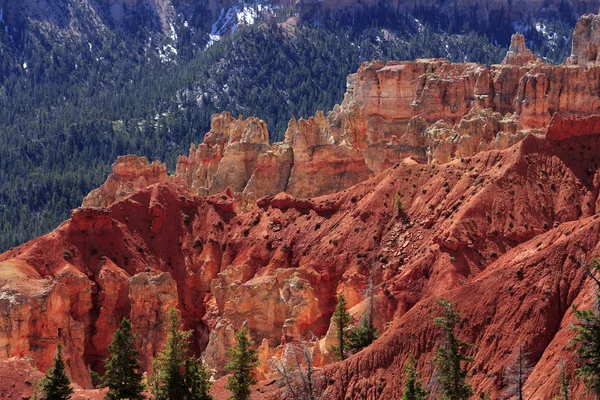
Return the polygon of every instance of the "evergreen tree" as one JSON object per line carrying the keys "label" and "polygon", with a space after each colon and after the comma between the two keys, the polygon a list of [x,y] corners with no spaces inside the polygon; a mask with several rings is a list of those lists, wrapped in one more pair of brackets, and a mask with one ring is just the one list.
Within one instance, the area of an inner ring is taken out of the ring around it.
{"label": "evergreen tree", "polygon": [[142,382],[142,374],[138,372],[141,368],[139,361],[138,362],[139,353],[136,348],[135,341],[136,336],[132,331],[130,320],[124,318],[120,324],[120,328],[115,331],[112,341],[108,348],[110,353],[105,365],[106,371],[103,380],[104,385],[108,388],[106,399],[111,400],[130,399],[128,400],[142,400],[146,398],[143,393],[144,389]]}
{"label": "evergreen tree", "polygon": [[354,353],[359,351],[368,346],[377,338],[378,334],[377,330],[367,316],[363,315],[360,323],[357,327],[353,329],[348,332],[347,337],[347,347]]}
{"label": "evergreen tree", "polygon": [[361,318],[359,325],[350,331],[348,335],[348,348],[355,353],[370,345],[378,336],[378,332],[374,324],[374,290],[375,292],[374,277],[375,269],[372,264],[369,281],[365,291],[367,302],[367,307]]}
{"label": "evergreen tree", "polygon": [[234,334],[237,342],[235,347],[229,350],[230,362],[226,365],[226,369],[232,372],[232,376],[229,377],[227,382],[226,387],[232,394],[229,400],[245,400],[249,399],[251,392],[251,386],[258,383],[254,375],[254,370],[258,364],[258,353],[253,347],[253,343],[249,337],[247,326],[243,326]]}
{"label": "evergreen tree", "polygon": [[576,370],[578,376],[583,378],[588,391],[600,400],[600,281],[596,276],[600,269],[600,259],[596,259],[589,265],[585,266],[586,274],[596,283],[596,295],[593,309],[580,310],[573,304],[573,311],[579,323],[573,324],[573,328],[577,334],[573,342],[580,345],[575,349],[579,359],[580,365]]}
{"label": "evergreen tree", "polygon": [[210,378],[210,374],[206,365],[201,360],[194,358],[189,358],[185,360],[185,382],[189,392],[188,400],[212,400],[213,398],[209,393],[211,385]]}
{"label": "evergreen tree", "polygon": [[186,385],[184,370],[189,339],[192,334],[188,331],[182,331],[179,315],[175,308],[171,308],[168,313],[168,333],[165,347],[160,353],[153,365],[155,375],[151,384],[154,394],[155,400],[177,400],[186,399],[189,393],[189,391]]}
{"label": "evergreen tree", "polygon": [[62,356],[63,345],[60,342],[57,347],[57,352],[53,366],[47,373],[42,384],[42,388],[43,400],[66,400],[70,399],[74,391],[72,387],[66,371],[64,362]]}
{"label": "evergreen tree", "polygon": [[427,392],[421,385],[420,379],[418,378],[418,374],[419,374],[414,365],[414,357],[410,355],[405,368],[404,373],[406,379],[404,389],[401,400],[426,400]]}
{"label": "evergreen tree", "polygon": [[472,345],[458,339],[454,332],[455,327],[459,320],[459,314],[454,308],[455,304],[444,300],[439,300],[438,303],[443,309],[443,315],[435,319],[436,325],[442,328],[444,335],[444,339],[437,351],[435,357],[435,363],[438,367],[439,380],[442,387],[442,400],[467,400],[473,393],[471,386],[466,381],[468,372],[461,364],[471,362],[472,358],[463,353],[462,347],[471,347]]}
{"label": "evergreen tree", "polygon": [[345,360],[346,332],[349,322],[351,318],[350,314],[347,312],[346,307],[347,304],[342,294],[338,294],[338,302],[335,310],[333,314],[333,318],[336,329],[338,340],[338,346],[333,348],[337,351],[339,360]]}

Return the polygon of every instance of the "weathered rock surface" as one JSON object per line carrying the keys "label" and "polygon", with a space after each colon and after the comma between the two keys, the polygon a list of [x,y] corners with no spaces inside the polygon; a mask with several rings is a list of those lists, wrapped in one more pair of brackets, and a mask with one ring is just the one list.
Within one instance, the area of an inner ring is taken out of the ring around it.
{"label": "weathered rock surface", "polygon": [[591,62],[594,63],[598,62],[600,56],[598,47],[600,43],[600,15],[590,14],[581,17],[578,21],[573,33],[572,53],[567,62],[569,64],[584,66]]}
{"label": "weathered rock surface", "polygon": [[338,192],[374,176],[409,156],[420,162],[445,163],[457,158],[472,156],[482,151],[508,148],[530,133],[544,134],[554,114],[566,119],[600,113],[600,65],[577,66],[567,65],[552,66],[541,62],[525,46],[523,35],[516,34],[503,64],[489,67],[473,63],[453,64],[443,59],[425,59],[412,62],[390,62],[385,65],[379,61],[364,63],[356,73],[348,77],[348,89],[343,102],[326,115],[321,112],[310,118],[290,121],[283,142],[269,144],[266,123],[255,118],[234,118],[228,113],[218,114],[213,117],[210,131],[199,146],[192,145],[188,156],[179,156],[175,175],[167,178],[164,166],[131,156],[118,160],[113,167],[114,172],[105,184],[85,199],[83,206],[108,206],[114,201],[140,188],[168,180],[185,186],[198,195],[213,195],[230,189],[238,201],[238,209],[249,207],[259,198],[286,192],[296,197],[309,198]]}
{"label": "weathered rock surface", "polygon": [[112,166],[112,173],[101,187],[93,191],[84,198],[82,207],[105,207],[124,197],[130,195],[138,190],[160,182],[167,182],[168,178],[166,166],[159,162],[149,162],[146,157],[140,157],[130,155],[118,157],[116,162]]}
{"label": "weathered rock surface", "polygon": [[[1,322],[2,358],[30,356],[41,371],[49,366],[57,340],[67,343],[65,359],[75,381],[88,388],[87,367],[99,371],[109,338],[121,317],[131,317],[145,368],[163,340],[165,310],[176,304],[188,329],[193,329],[193,350],[203,353],[220,375],[236,329],[246,322],[261,351],[261,378],[272,376],[265,360],[285,354],[286,345],[313,333],[322,341],[313,350],[318,367],[333,361],[329,351],[332,340],[331,318],[337,293],[345,293],[356,324],[365,306],[365,287],[375,267],[377,320],[382,336],[373,346],[344,362],[325,367],[326,391],[334,397],[370,396],[372,387],[379,387],[376,398],[395,399],[402,388],[402,380],[394,378],[410,353],[415,355],[426,383],[434,373],[429,362],[440,334],[427,316],[435,314],[435,298],[444,297],[458,302],[463,316],[459,336],[476,344],[470,369],[474,389],[498,395],[505,385],[502,373],[516,342],[531,346],[536,365],[525,389],[530,398],[549,398],[558,386],[557,360],[564,358],[571,367],[574,355],[564,348],[574,333],[569,329],[571,304],[587,306],[591,289],[575,259],[588,261],[599,255],[600,227],[598,223],[600,179],[597,135],[574,135],[551,139],[532,134],[505,150],[489,150],[440,165],[420,164],[410,158],[374,177],[338,194],[307,200],[284,194],[263,198],[245,213],[234,213],[236,200],[226,193],[208,197],[193,196],[182,185],[159,183],[122,199],[105,209],[79,209],[57,231],[0,255],[3,306],[6,311]],[[493,114],[481,109],[465,119],[483,132],[497,121]],[[404,213],[398,218],[394,198],[400,194]],[[580,394],[583,388],[574,382],[574,393]]]}
{"label": "weathered rock surface", "polygon": [[511,43],[507,54],[501,64],[508,65],[526,65],[530,62],[533,62],[537,60],[537,58],[531,50],[527,49],[525,42],[525,38],[521,33],[517,33],[512,35],[511,39]]}
{"label": "weathered rock surface", "polygon": [[570,137],[585,135],[596,135],[600,134],[600,115],[579,116],[564,118],[555,113],[547,130],[546,137],[551,140],[563,140]]}
{"label": "weathered rock surface", "polygon": [[[75,383],[90,388],[88,369],[101,372],[112,333],[121,317],[131,318],[146,371],[164,339],[165,312],[176,305],[187,329],[192,330],[192,351],[204,354],[221,377],[234,330],[246,323],[261,352],[260,377],[271,378],[268,359],[285,357],[289,345],[313,333],[319,341],[312,347],[316,366],[321,368],[323,391],[332,398],[398,399],[403,387],[400,373],[408,356],[414,355],[427,383],[436,375],[431,362],[440,334],[429,318],[437,312],[435,300],[441,297],[457,302],[462,315],[458,336],[475,344],[468,372],[475,391],[500,396],[506,387],[504,370],[517,343],[530,348],[535,366],[524,388],[528,398],[552,398],[558,388],[558,361],[564,358],[571,378],[575,361],[569,342],[573,336],[571,306],[590,306],[592,287],[580,265],[600,256],[600,199],[598,66],[553,66],[538,63],[486,67],[471,63],[454,65],[444,60],[421,60],[411,63],[367,63],[351,79],[346,99],[327,116],[321,113],[307,120],[291,121],[284,142],[271,145],[263,122],[218,114],[204,144],[180,159],[176,176],[167,177],[162,166],[132,157],[116,165],[112,179],[92,197],[105,208],[79,208],[55,231],[0,255],[0,359],[29,356],[38,370],[49,368],[57,341],[65,343],[65,361]],[[334,340],[331,319],[338,293],[344,293],[355,324],[365,307],[365,288],[372,275],[375,287],[376,323],[382,335],[373,345],[340,364],[331,362],[330,346]],[[573,398],[585,398],[580,381],[572,380]]]}

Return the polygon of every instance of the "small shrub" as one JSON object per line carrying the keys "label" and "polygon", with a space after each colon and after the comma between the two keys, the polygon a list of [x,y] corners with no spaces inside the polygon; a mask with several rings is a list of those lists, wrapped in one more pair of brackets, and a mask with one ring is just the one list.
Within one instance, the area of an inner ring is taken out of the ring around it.
{"label": "small shrub", "polygon": [[401,198],[399,193],[396,193],[395,198],[395,208],[398,215],[399,215],[403,212],[404,208]]}

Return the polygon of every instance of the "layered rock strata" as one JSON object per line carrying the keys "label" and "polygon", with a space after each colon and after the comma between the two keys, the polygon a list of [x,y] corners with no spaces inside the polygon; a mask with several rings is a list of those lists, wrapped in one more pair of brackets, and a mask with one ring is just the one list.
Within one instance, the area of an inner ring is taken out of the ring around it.
{"label": "layered rock strata", "polygon": [[[427,382],[435,373],[429,363],[440,334],[428,316],[436,315],[435,298],[443,297],[458,302],[463,316],[458,328],[460,337],[476,344],[472,351],[475,361],[469,365],[470,381],[476,390],[499,395],[506,386],[502,373],[517,342],[531,347],[535,367],[525,387],[529,397],[550,398],[558,383],[557,359],[573,366],[573,353],[565,349],[573,334],[571,305],[589,306],[592,291],[579,264],[597,257],[600,174],[597,163],[598,137],[593,131],[550,138],[530,135],[506,150],[490,150],[442,164],[420,164],[410,158],[347,190],[312,200],[300,199],[284,193],[259,199],[246,213],[235,213],[235,199],[228,191],[211,197],[196,197],[181,185],[160,182],[115,202],[108,208],[84,208],[73,211],[72,218],[52,233],[0,255],[0,300],[5,311],[0,318],[1,358],[29,356],[41,371],[51,364],[56,342],[66,343],[65,359],[73,380],[89,389],[88,368],[100,372],[110,338],[121,318],[131,318],[145,371],[164,341],[167,310],[174,305],[180,310],[185,328],[193,331],[192,348],[209,362],[220,377],[235,330],[246,323],[261,353],[260,377],[275,378],[268,362],[286,354],[288,346],[314,334],[318,340],[311,348],[316,365],[326,377],[324,391],[334,398],[352,397],[378,386],[377,398],[395,399],[402,388],[402,381],[394,378],[410,353],[415,356]],[[344,293],[355,325],[360,319],[368,300],[364,290],[374,273],[376,324],[382,335],[374,345],[341,364],[331,364],[330,345],[336,343],[331,321],[337,293]],[[397,193],[403,205],[400,215],[395,200]],[[574,393],[582,393],[582,386],[574,383]]]}
{"label": "layered rock strata", "polygon": [[454,64],[444,59],[425,59],[412,62],[365,62],[356,73],[348,77],[348,89],[343,102],[326,115],[321,112],[310,118],[290,121],[283,142],[270,144],[266,124],[257,118],[234,118],[229,113],[218,114],[213,117],[210,131],[199,146],[192,145],[188,156],[179,157],[175,176],[167,177],[164,166],[130,157],[117,160],[108,181],[84,200],[83,206],[106,206],[146,185],[169,180],[185,186],[197,195],[211,195],[230,189],[246,205],[264,196],[285,192],[297,197],[309,198],[337,192],[374,176],[407,157],[411,157],[420,162],[444,163],[456,158],[473,156],[481,151],[508,148],[529,133],[544,134],[554,114],[567,118],[600,113],[600,66],[595,64],[551,66],[538,60],[525,46],[523,36],[516,34],[503,64],[489,67],[473,63]]}

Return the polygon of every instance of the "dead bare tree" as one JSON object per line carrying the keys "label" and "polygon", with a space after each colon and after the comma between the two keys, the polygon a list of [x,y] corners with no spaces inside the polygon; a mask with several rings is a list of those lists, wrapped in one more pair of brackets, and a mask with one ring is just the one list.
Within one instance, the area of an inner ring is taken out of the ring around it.
{"label": "dead bare tree", "polygon": [[512,363],[506,368],[505,374],[509,384],[507,389],[507,393],[512,396],[516,396],[517,400],[523,400],[523,387],[532,369],[532,365],[529,353],[520,345],[514,354]]}
{"label": "dead bare tree", "polygon": [[316,344],[316,337],[311,334],[310,338],[288,345],[287,351],[290,352],[279,361],[275,361],[271,363],[274,370],[280,375],[282,384],[286,387],[287,397],[296,400],[322,400],[321,394],[318,393],[318,380],[315,376],[315,369],[313,364],[312,349]]}

